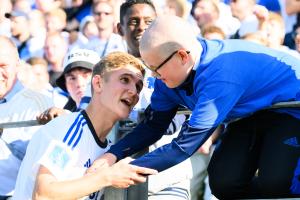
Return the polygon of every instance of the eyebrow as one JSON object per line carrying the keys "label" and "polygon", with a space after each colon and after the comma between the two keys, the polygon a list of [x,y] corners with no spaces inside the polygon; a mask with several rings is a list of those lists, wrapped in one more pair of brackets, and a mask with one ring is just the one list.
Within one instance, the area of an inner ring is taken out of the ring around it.
{"label": "eyebrow", "polygon": [[140,81],[136,82],[142,86],[143,86],[143,78],[142,74],[141,76],[137,74],[134,75],[130,73],[125,73],[120,76],[129,76],[133,79],[136,79],[137,76],[139,79],[139,80]]}

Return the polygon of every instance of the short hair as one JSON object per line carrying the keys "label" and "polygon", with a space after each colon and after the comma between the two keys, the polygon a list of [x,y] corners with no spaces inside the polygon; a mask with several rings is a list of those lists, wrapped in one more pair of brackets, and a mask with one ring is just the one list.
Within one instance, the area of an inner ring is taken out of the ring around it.
{"label": "short hair", "polygon": [[37,57],[32,57],[28,59],[27,62],[28,64],[33,65],[39,65],[48,66],[48,62],[43,58]]}
{"label": "short hair", "polygon": [[101,0],[94,2],[92,5],[92,11],[94,14],[95,10],[95,9],[98,5],[98,4],[102,3],[106,3],[107,4],[112,8],[112,12],[114,12],[111,14],[115,14],[115,4],[113,3],[116,3],[112,0]]}
{"label": "short hair", "polygon": [[62,22],[66,23],[67,19],[67,15],[65,11],[64,10],[60,8],[55,8],[57,9],[53,9],[46,13],[46,16],[55,16],[59,18]]}
{"label": "short hair", "polygon": [[145,73],[145,71],[143,62],[137,58],[127,53],[123,52],[112,52],[103,57],[94,67],[92,76],[98,75],[105,76],[106,73],[118,68],[128,65],[131,65],[140,70],[144,77]]}
{"label": "short hair", "polygon": [[121,5],[120,10],[120,23],[122,24],[124,23],[123,19],[127,12],[133,5],[140,4],[146,4],[150,6],[154,11],[155,13],[156,11],[155,7],[152,1],[150,0],[128,0],[126,1]]}
{"label": "short hair", "polygon": [[205,34],[213,33],[217,33],[219,34],[225,39],[226,36],[224,32],[220,27],[213,25],[206,25],[206,27],[205,25],[201,31],[202,36],[203,36],[204,38]]}

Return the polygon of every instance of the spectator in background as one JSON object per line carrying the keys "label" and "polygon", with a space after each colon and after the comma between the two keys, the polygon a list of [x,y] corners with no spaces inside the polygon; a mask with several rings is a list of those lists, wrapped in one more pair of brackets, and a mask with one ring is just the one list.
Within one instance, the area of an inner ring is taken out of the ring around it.
{"label": "spectator in background", "polygon": [[31,0],[16,0],[12,1],[13,3],[13,10],[18,11],[25,12],[23,13],[29,14],[31,11]]}
{"label": "spectator in background", "polygon": [[201,35],[202,33],[203,38],[211,40],[211,39],[215,39],[224,40],[226,38],[225,34],[222,29],[216,26],[212,25],[207,25],[206,27],[205,25],[201,31]]}
{"label": "spectator in background", "polygon": [[64,10],[59,8],[56,8],[51,10],[45,14],[46,26],[47,31],[48,33],[55,32],[60,32],[64,31],[67,22],[67,18],[66,14]]}
{"label": "spectator in background", "polygon": [[5,16],[11,20],[11,30],[12,38],[16,45],[21,59],[26,60],[30,57],[29,46],[28,42],[31,36],[31,35],[29,27],[29,18],[27,14],[21,11],[15,11],[15,10],[10,13],[6,13]]}
{"label": "spectator in background", "polygon": [[259,29],[261,33],[265,36],[267,42],[267,46],[278,50],[283,51],[292,55],[300,58],[299,53],[283,45],[285,34],[285,27],[283,18],[277,13],[271,12],[270,11],[268,18],[261,23]]}
{"label": "spectator in background", "polygon": [[259,26],[259,20],[255,14],[254,13],[256,2],[256,0],[231,0],[230,5],[232,13],[233,16],[239,19],[240,23],[241,23],[239,28],[235,35],[234,34],[233,38],[238,38],[242,37],[246,34],[255,32],[258,30]]}
{"label": "spectator in background", "polygon": [[236,32],[240,25],[240,24],[239,20],[233,17],[232,16],[231,12],[228,6],[216,0],[195,0],[192,5],[192,8],[191,13],[194,18],[199,26],[200,30],[205,26],[212,25],[216,26],[222,29],[226,36],[226,38],[228,38]]}
{"label": "spectator in background", "polygon": [[28,14],[29,18],[29,28],[31,36],[30,40],[28,41],[29,47],[29,51],[30,57],[38,57],[43,58],[44,54],[44,47],[45,43],[46,33],[47,32],[45,22],[45,18],[44,14],[40,11],[36,9],[34,10],[33,10]]}
{"label": "spectator in background", "polygon": [[12,9],[12,4],[10,0],[1,0],[0,3],[0,36],[2,36],[11,37],[10,26],[10,20],[5,17],[6,12],[7,13],[11,13]]}
{"label": "spectator in background", "polygon": [[[0,122],[11,122],[27,120],[34,120],[38,114],[48,108],[53,106],[51,99],[41,94],[25,88],[23,86],[17,78],[20,62],[17,49],[13,42],[6,37],[0,35],[0,111]],[[33,134],[40,127],[25,127],[21,128],[4,129],[0,139],[0,199],[5,199],[13,194],[16,180],[19,168],[27,147],[28,142]]]}
{"label": "spectator in background", "polygon": [[53,102],[55,107],[63,108],[67,102],[67,97],[64,96],[60,94],[58,90],[52,87],[52,86],[49,82],[48,64],[47,62],[44,58],[36,57],[32,57],[26,62],[31,66],[30,70],[33,75],[33,78],[32,83],[30,88],[36,91],[40,92],[45,95],[52,99]]}
{"label": "spectator in background", "polygon": [[89,41],[90,40],[96,37],[98,37],[99,31],[98,33],[98,28],[93,16],[86,16],[80,23],[79,27],[79,31],[76,35],[76,39],[72,45],[71,43],[70,49],[83,47],[87,45]]}
{"label": "spectator in background", "polygon": [[297,29],[296,27],[294,40],[295,42],[295,47],[296,51],[300,54],[300,27],[298,27]]}
{"label": "spectator in background", "polygon": [[97,53],[91,50],[83,49],[74,49],[65,56],[64,61],[64,71],[56,81],[57,86],[61,88],[61,89],[69,94],[69,99],[68,103],[63,108],[74,112],[78,109],[80,102],[81,98],[84,96],[84,92],[87,90],[87,86],[90,81],[93,67],[96,63],[100,61],[100,58]]}
{"label": "spectator in background", "polygon": [[167,14],[172,14],[182,18],[186,19],[188,18],[189,10],[188,5],[186,1],[187,0],[166,0],[166,4],[164,9],[164,13]]}
{"label": "spectator in background", "polygon": [[48,63],[48,67],[50,78],[50,83],[54,88],[56,85],[56,79],[60,76],[63,71],[63,60],[67,52],[68,48],[68,44],[63,36],[58,32],[54,32],[52,33],[48,33],[46,37],[44,49],[44,54],[46,59]]}
{"label": "spectator in background", "polygon": [[110,0],[106,1],[98,1],[93,4],[92,10],[94,18],[98,28],[98,37],[92,38],[86,46],[82,47],[83,48],[89,49],[94,51],[97,52],[100,57],[102,57],[110,52],[117,51],[126,51],[126,49],[122,39],[120,36],[114,33],[115,25],[115,15],[114,13],[116,8],[114,6],[114,1]]}
{"label": "spectator in background", "polygon": [[37,9],[41,11],[41,12],[45,14],[46,13],[52,10],[53,9],[59,8],[61,5],[61,1],[57,0],[35,0],[35,4]]}

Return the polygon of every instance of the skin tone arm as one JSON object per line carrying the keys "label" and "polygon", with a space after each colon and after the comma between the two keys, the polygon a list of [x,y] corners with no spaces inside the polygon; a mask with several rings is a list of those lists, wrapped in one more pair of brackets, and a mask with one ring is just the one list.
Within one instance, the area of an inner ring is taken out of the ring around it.
{"label": "skin tone arm", "polygon": [[76,179],[68,181],[58,181],[45,166],[40,166],[39,171],[37,175],[35,186],[33,193],[33,199],[37,200],[56,199],[77,199],[88,195],[96,191],[103,189],[104,187],[111,186],[119,188],[126,188],[133,184],[145,182],[147,177],[143,175],[150,175],[158,173],[156,170],[140,167],[128,164],[132,159],[130,158],[126,158],[109,167],[105,163],[91,173],[86,173],[83,177]]}

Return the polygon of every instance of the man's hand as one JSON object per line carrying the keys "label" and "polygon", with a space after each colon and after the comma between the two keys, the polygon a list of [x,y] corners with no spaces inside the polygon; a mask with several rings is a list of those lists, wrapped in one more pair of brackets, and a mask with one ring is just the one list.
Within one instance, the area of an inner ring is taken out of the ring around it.
{"label": "man's hand", "polygon": [[113,165],[117,160],[116,156],[110,153],[106,153],[104,154],[99,158],[95,160],[91,166],[90,166],[86,172],[86,174],[95,172],[98,168],[107,167]]}
{"label": "man's hand", "polygon": [[142,183],[146,181],[148,175],[153,175],[159,173],[155,170],[151,169],[137,166],[129,164],[133,159],[128,157],[122,160],[121,160],[115,164],[110,167],[103,167],[107,169],[98,170],[101,168],[96,169],[100,173],[104,173],[104,178],[108,183],[109,186],[112,186],[118,188],[127,188],[131,185],[137,184],[138,183]]}
{"label": "man's hand", "polygon": [[45,124],[47,123],[56,117],[61,116],[59,115],[66,114],[67,112],[67,111],[63,109],[55,107],[52,107],[46,110],[38,116],[36,118],[40,124]]}

